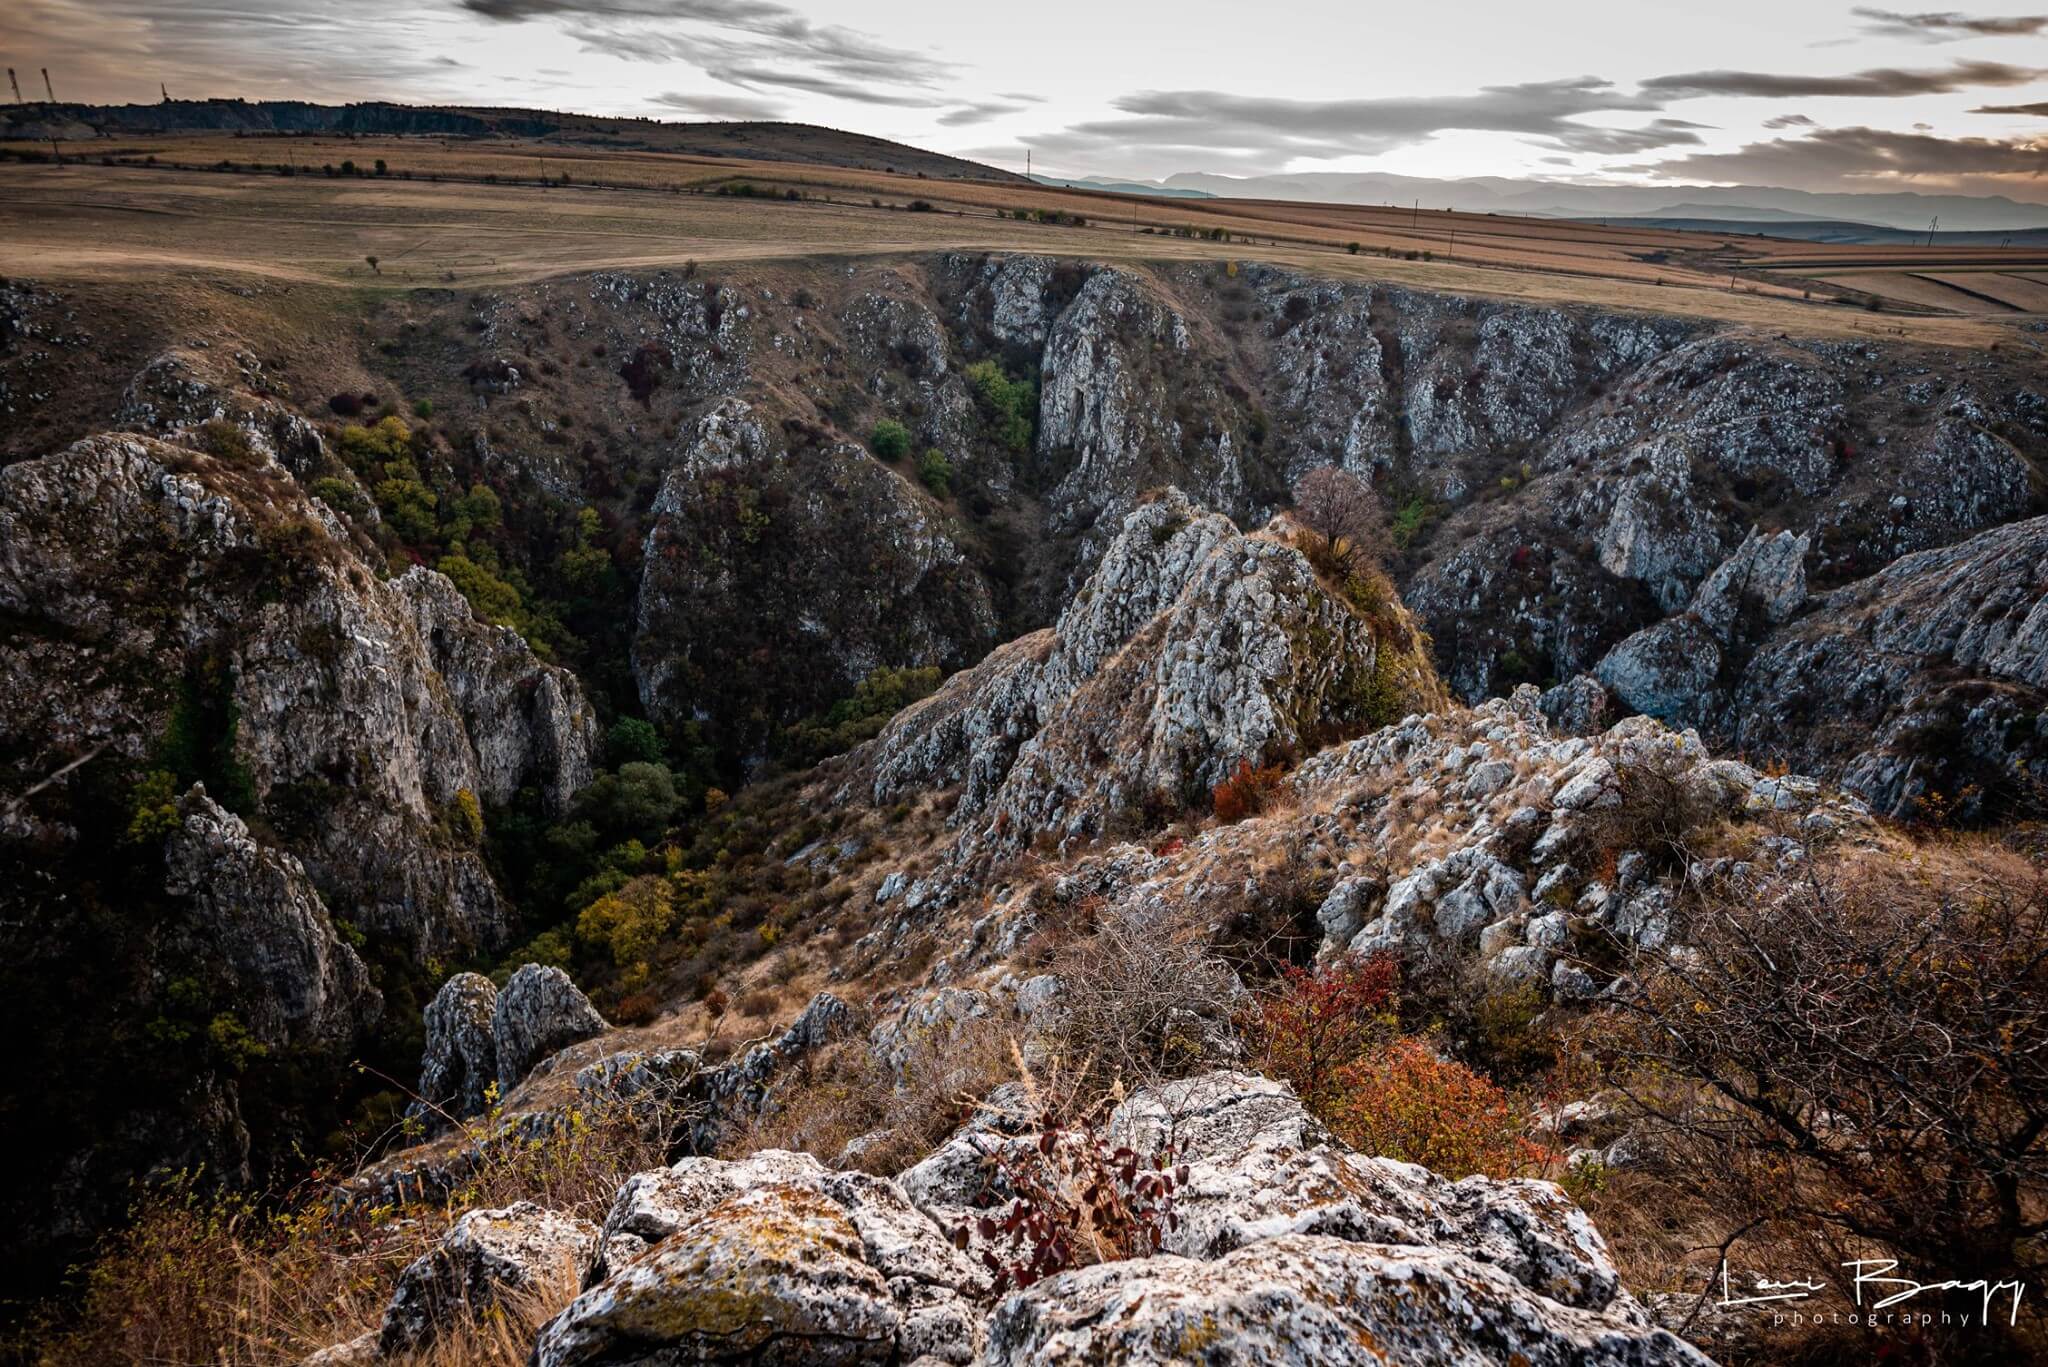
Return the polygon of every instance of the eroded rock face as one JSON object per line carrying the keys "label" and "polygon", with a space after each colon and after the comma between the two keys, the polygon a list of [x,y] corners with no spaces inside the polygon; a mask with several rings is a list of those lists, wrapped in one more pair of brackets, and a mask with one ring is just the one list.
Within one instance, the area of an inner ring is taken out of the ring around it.
{"label": "eroded rock face", "polygon": [[481,799],[494,804],[509,804],[524,784],[537,787],[548,810],[558,814],[591,778],[600,743],[597,717],[571,674],[542,666],[517,631],[477,621],[460,592],[445,576],[417,566],[391,584],[413,607],[416,625],[432,665],[462,717],[476,755]]}
{"label": "eroded rock face", "polygon": [[560,968],[528,963],[515,972],[496,998],[491,1021],[500,1093],[508,1092],[522,1081],[537,1063],[571,1044],[603,1033],[609,1027],[585,996]]}
{"label": "eroded rock face", "polygon": [[498,992],[490,980],[477,973],[461,973],[447,979],[423,1013],[426,1038],[415,1113],[431,1125],[438,1125],[444,1116],[459,1119],[481,1114],[488,1108],[487,1090],[498,1080],[497,1050],[492,1026],[498,1002]]}
{"label": "eroded rock face", "polygon": [[[423,570],[396,585],[379,582],[357,558],[323,506],[306,499],[285,470],[259,453],[242,465],[143,438],[100,437],[0,473],[0,603],[23,625],[0,643],[0,689],[20,700],[0,717],[7,734],[23,738],[27,767],[47,772],[98,744],[139,765],[171,723],[232,729],[227,752],[251,802],[269,818],[333,912],[426,956],[492,944],[503,932],[505,907],[478,854],[439,835],[465,791],[475,801],[527,780],[560,794],[587,776],[594,726],[572,676],[540,665],[520,644],[474,622],[444,579]],[[518,681],[560,704],[532,712],[499,706]],[[487,685],[459,640],[491,636]],[[456,697],[470,698],[476,735]]]}
{"label": "eroded rock face", "polygon": [[651,511],[633,654],[640,693],[651,716],[678,719],[705,712],[737,717],[737,701],[772,723],[786,723],[848,694],[866,675],[883,666],[938,665],[954,669],[981,655],[996,639],[996,621],[986,584],[970,568],[946,516],[920,488],[861,449],[844,443],[793,445],[769,434],[749,403],[730,398],[696,419]]}
{"label": "eroded rock face", "polygon": [[1667,1331],[1647,1329],[1548,1302],[1502,1272],[1441,1249],[1354,1243],[1325,1236],[1291,1235],[1255,1243],[1213,1263],[1170,1257],[1104,1264],[1052,1278],[1004,1301],[990,1323],[987,1364],[1180,1363],[1194,1353],[1296,1367],[1397,1362],[1569,1362],[1601,1367],[1649,1367],[1652,1363],[1704,1367],[1710,1359]]}
{"label": "eroded rock face", "polygon": [[296,858],[259,844],[241,819],[221,808],[197,786],[178,803],[178,826],[166,843],[166,891],[192,908],[196,932],[208,941],[212,959],[231,974],[222,999],[236,1002],[240,1017],[257,1040],[268,1046],[342,1051],[381,1012],[381,999],[356,951],[338,936],[326,908]]}
{"label": "eroded rock face", "polygon": [[1840,773],[1843,784],[1888,813],[1932,792],[1960,800],[1959,815],[1988,815],[2028,801],[2026,787],[2048,781],[2048,518],[2036,518],[1988,531],[1957,544],[1904,557],[1867,579],[1837,590],[1768,637],[1743,675],[1735,700],[1735,733],[1745,750],[1782,756],[1810,771]]}
{"label": "eroded rock face", "polygon": [[1020,849],[1043,831],[1064,842],[1100,834],[1113,813],[1182,809],[1246,761],[1256,762],[1317,736],[1367,724],[1380,648],[1371,625],[1323,588],[1301,555],[1276,537],[1240,535],[1230,523],[1172,491],[1128,515],[1095,574],[1051,630],[1007,647],[904,714],[862,753],[861,771],[877,804],[916,787],[963,786],[951,820],[965,830],[957,854]]}

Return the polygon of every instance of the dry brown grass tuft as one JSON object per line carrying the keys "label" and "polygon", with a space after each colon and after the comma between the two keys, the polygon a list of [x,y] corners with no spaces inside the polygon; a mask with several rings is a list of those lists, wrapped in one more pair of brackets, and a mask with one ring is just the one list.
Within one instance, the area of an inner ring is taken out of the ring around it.
{"label": "dry brown grass tuft", "polygon": [[[377,1206],[336,1202],[325,1184],[311,1184],[280,1203],[204,1192],[194,1180],[177,1182],[144,1197],[129,1228],[110,1239],[86,1276],[75,1316],[42,1326],[36,1360],[54,1367],[114,1363],[172,1366],[277,1367],[376,1329],[400,1271],[433,1246],[464,1211],[526,1200],[589,1220],[600,1220],[626,1175],[664,1163],[666,1146],[621,1109],[604,1113],[576,1113],[563,1133],[537,1141],[484,1143],[489,1124],[478,1122],[472,1132],[477,1163],[469,1177],[440,1202]],[[577,1268],[459,1327],[417,1360],[418,1367],[510,1367],[527,1361],[536,1328],[574,1297]]]}
{"label": "dry brown grass tuft", "polygon": [[865,1039],[855,1038],[833,1045],[800,1066],[794,1077],[780,1087],[767,1110],[729,1146],[734,1155],[775,1147],[811,1153],[829,1163],[837,1161],[853,1139],[871,1136],[849,1165],[881,1175],[893,1175],[924,1156],[970,1116],[991,1089],[1017,1076],[1011,1036],[1001,1023],[984,1018],[938,1028],[911,1040],[897,1071],[876,1057]]}

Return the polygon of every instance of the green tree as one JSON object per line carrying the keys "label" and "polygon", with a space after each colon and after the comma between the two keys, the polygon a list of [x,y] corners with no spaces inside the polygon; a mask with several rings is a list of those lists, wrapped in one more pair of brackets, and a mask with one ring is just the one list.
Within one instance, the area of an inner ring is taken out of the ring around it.
{"label": "green tree", "polygon": [[607,733],[607,755],[612,765],[621,766],[632,763],[664,764],[667,758],[665,748],[658,731],[650,722],[639,718],[625,717],[615,722]]}
{"label": "green tree", "polygon": [[1034,433],[1038,403],[1037,386],[1029,379],[1012,379],[991,359],[969,365],[964,374],[975,390],[997,439],[1011,451],[1021,454],[1029,450]]}
{"label": "green tree", "polygon": [[588,823],[612,842],[633,838],[651,842],[659,840],[682,804],[672,774],[665,765],[647,762],[628,762],[616,772],[601,775],[578,795],[571,817]]}

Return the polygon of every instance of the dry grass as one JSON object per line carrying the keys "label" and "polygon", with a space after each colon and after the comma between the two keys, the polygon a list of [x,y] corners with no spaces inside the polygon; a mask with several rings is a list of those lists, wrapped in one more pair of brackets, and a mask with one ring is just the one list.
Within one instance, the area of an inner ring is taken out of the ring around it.
{"label": "dry grass", "polygon": [[924,1156],[969,1117],[993,1088],[1017,1076],[1013,1038],[1003,1023],[983,1017],[911,1039],[899,1072],[876,1057],[865,1039],[856,1038],[831,1046],[800,1066],[796,1075],[779,1087],[767,1110],[729,1146],[734,1155],[772,1147],[812,1153],[828,1163],[838,1160],[851,1140],[871,1135],[851,1165],[881,1175],[893,1175]]}
{"label": "dry grass", "polygon": [[[247,1197],[206,1194],[193,1181],[176,1184],[145,1197],[129,1230],[112,1237],[86,1276],[76,1316],[66,1322],[42,1325],[37,1360],[55,1367],[119,1362],[159,1367],[275,1367],[376,1329],[400,1271],[431,1248],[463,1212],[526,1200],[595,1222],[601,1219],[625,1176],[665,1162],[665,1146],[622,1109],[576,1114],[567,1130],[552,1138],[521,1143],[487,1142],[488,1122],[472,1125],[470,1144],[481,1158],[471,1175],[441,1202],[378,1206],[332,1201],[328,1187],[315,1183],[276,1206]],[[461,1326],[416,1361],[424,1367],[525,1363],[537,1327],[574,1297],[580,1269],[569,1270]]]}
{"label": "dry grass", "polygon": [[[229,272],[390,292],[431,284],[498,284],[594,269],[643,269],[701,262],[963,250],[1041,252],[1099,259],[1232,262],[1249,257],[1336,277],[1369,278],[1463,293],[1699,316],[1779,331],[1821,335],[1896,334],[1963,346],[2027,342],[2011,325],[1984,318],[1870,318],[1859,310],[1801,299],[1801,288],[1769,277],[1785,244],[1744,239],[1732,261],[1718,236],[1451,213],[1412,215],[1369,207],[1230,200],[1184,201],[966,181],[944,181],[841,168],[626,152],[590,153],[574,174],[615,188],[538,186],[532,147],[436,147],[432,140],[353,141],[345,154],[363,165],[383,154],[415,180],[210,173],[214,162],[280,154],[228,139],[180,139],[106,151],[159,155],[157,167],[0,164],[0,273],[44,278],[175,277]],[[799,202],[698,192],[736,182],[806,196]],[[1984,249],[1983,263],[2016,270],[2041,265],[2040,255]],[[1024,222],[1011,215],[1042,210],[1088,224]],[[1229,233],[1223,241],[1169,235],[1187,226]],[[501,184],[419,178],[433,174],[460,177],[501,174]],[[1755,266],[1751,279],[1730,291],[1729,272]],[[902,212],[914,200],[932,204],[934,212]],[[1455,260],[1439,250],[1455,231]],[[1837,263],[1806,251],[1797,262]]]}

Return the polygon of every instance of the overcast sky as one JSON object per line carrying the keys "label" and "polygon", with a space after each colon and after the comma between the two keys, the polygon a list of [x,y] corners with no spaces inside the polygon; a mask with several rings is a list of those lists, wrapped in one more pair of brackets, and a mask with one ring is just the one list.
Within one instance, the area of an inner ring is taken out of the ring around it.
{"label": "overcast sky", "polygon": [[2048,201],[2048,12],[1898,12],[1808,0],[1730,0],[1684,8],[1635,0],[1500,0],[1407,4],[1288,0],[1041,0],[1010,6],[927,0],[0,0],[0,53],[37,95],[48,65],[61,99],[153,102],[160,80],[176,95],[503,104],[673,118],[785,118],[848,128],[1020,168],[1027,144],[1041,172],[1157,177],[1177,172],[1389,171],[1403,174],[1776,184],[1808,189],[1962,191]]}

